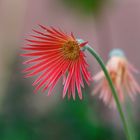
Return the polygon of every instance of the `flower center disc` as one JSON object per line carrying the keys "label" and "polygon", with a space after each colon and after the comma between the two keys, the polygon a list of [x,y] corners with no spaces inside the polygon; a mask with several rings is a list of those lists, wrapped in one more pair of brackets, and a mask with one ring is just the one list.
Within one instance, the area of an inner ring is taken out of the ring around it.
{"label": "flower center disc", "polygon": [[80,48],[77,42],[75,41],[70,41],[66,42],[63,46],[63,51],[64,55],[67,59],[74,60],[78,58],[80,54]]}

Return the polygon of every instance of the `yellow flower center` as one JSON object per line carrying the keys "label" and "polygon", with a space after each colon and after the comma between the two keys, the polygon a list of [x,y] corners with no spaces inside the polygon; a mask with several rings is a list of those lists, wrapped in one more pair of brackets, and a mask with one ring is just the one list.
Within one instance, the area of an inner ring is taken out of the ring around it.
{"label": "yellow flower center", "polygon": [[76,41],[69,41],[65,43],[62,48],[63,49],[63,53],[65,57],[66,58],[72,60],[74,60],[78,58],[80,54],[80,47]]}
{"label": "yellow flower center", "polygon": [[111,71],[110,74],[112,80],[114,84],[116,84],[121,85],[124,80],[124,79],[126,75],[126,68],[124,64],[123,63],[119,63],[118,65],[118,69],[115,71]]}
{"label": "yellow flower center", "polygon": [[110,76],[114,84],[116,83],[117,76],[117,72],[113,71],[111,71],[110,74]]}

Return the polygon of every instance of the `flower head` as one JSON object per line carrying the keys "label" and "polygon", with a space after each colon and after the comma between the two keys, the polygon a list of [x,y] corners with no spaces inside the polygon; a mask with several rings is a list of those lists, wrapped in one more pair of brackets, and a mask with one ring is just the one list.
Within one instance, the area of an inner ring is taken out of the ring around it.
{"label": "flower head", "polygon": [[[135,96],[137,92],[140,92],[140,87],[136,81],[133,75],[133,72],[136,73],[138,72],[132,64],[130,64],[126,58],[124,53],[122,50],[118,49],[114,49],[109,53],[110,58],[107,63],[106,67],[108,71],[114,85],[117,91],[119,99],[122,103],[123,101],[124,103],[125,97],[126,92],[133,101]],[[98,73],[92,78],[96,81],[100,81],[100,82],[96,87],[94,90],[94,94],[99,94],[99,97],[103,100],[105,104],[109,105],[111,107],[115,106],[115,104],[114,99],[107,81],[105,77],[103,72],[102,71]]]}
{"label": "flower head", "polygon": [[84,83],[83,81],[84,79],[88,85],[91,79],[91,78],[90,74],[87,69],[88,65],[85,60],[85,56],[83,51],[80,49],[83,47],[88,43],[86,42],[78,42],[75,38],[73,34],[69,35],[68,35],[60,30],[58,30],[52,27],[50,28],[45,27],[41,25],[39,25],[43,30],[44,32],[33,30],[37,35],[32,35],[33,39],[29,40],[28,38],[27,41],[31,43],[22,49],[26,51],[27,52],[21,55],[29,58],[28,59],[28,60],[23,63],[31,65],[29,67],[22,71],[27,73],[24,77],[29,77],[37,75],[39,76],[37,78],[32,85],[36,86],[35,91],[35,92],[42,88],[42,91],[49,89],[48,94],[50,96],[51,92],[57,83],[60,78],[63,77],[63,83],[64,87],[63,92],[63,96],[64,98],[66,94],[68,91],[68,97],[70,98],[72,94],[73,99],[75,99],[76,88],[80,99],[82,99],[82,94],[81,87],[85,88],[84,87]]}

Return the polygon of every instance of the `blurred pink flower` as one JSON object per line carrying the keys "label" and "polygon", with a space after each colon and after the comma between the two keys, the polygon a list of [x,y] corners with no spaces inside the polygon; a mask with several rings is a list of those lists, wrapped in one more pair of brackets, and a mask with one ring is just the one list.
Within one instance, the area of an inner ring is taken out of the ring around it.
{"label": "blurred pink flower", "polygon": [[52,27],[50,28],[45,27],[41,25],[38,25],[43,29],[44,33],[39,31],[33,30],[37,35],[33,35],[31,36],[36,39],[34,39],[28,40],[30,39],[26,40],[32,44],[30,44],[26,45],[28,46],[21,49],[28,51],[25,53],[21,55],[26,57],[30,60],[25,61],[24,64],[33,64],[27,68],[22,72],[24,72],[29,73],[24,77],[29,77],[33,76],[38,75],[38,78],[34,81],[33,86],[36,86],[35,91],[35,92],[39,90],[41,87],[43,92],[49,88],[48,95],[50,95],[53,89],[57,83],[60,78],[63,77],[63,83],[64,87],[63,92],[63,96],[64,98],[66,94],[68,91],[68,98],[72,96],[75,100],[75,96],[76,88],[80,99],[82,99],[82,94],[81,87],[85,88],[84,87],[84,84],[83,79],[85,80],[88,85],[90,83],[91,77],[87,69],[88,65],[85,60],[85,56],[83,51],[80,49],[88,43],[86,42],[81,43],[76,40],[73,34],[69,35],[68,35],[60,30],[58,30]]}
{"label": "blurred pink flower", "polygon": [[[136,93],[140,93],[140,87],[136,81],[133,75],[133,71],[134,73],[138,73],[138,72],[133,65],[129,63],[124,54],[120,49],[115,49],[111,51],[110,55],[110,59],[109,59],[107,64],[106,67],[109,73],[115,87],[117,91],[119,99],[122,103],[125,101],[125,96],[129,95],[129,96],[133,101],[134,99],[134,95],[135,97]],[[115,104],[114,99],[107,81],[105,77],[103,72],[102,71],[98,73],[92,78],[96,81],[100,81],[96,87],[95,88],[93,93],[94,95],[99,94],[99,98],[103,100],[103,102],[111,107],[115,107]]]}

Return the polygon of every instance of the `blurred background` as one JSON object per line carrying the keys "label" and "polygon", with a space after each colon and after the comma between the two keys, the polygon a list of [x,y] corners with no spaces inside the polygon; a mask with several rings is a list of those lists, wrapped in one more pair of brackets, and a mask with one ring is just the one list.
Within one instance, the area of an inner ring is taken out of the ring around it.
{"label": "blurred background", "polygon": [[[66,99],[62,100],[61,95],[62,90],[61,81],[55,89],[53,95],[49,97],[46,96],[47,92],[43,94],[39,93],[37,94],[33,94],[33,87],[31,86],[33,79],[24,79],[21,70],[25,67],[21,64],[24,59],[19,56],[21,47],[25,44],[25,39],[32,33],[32,29],[39,29],[38,24],[57,27],[68,33],[72,31],[77,38],[81,38],[88,41],[91,46],[97,51],[98,51],[106,63],[108,56],[108,52],[113,48],[122,48],[125,52],[130,62],[134,64],[140,70],[140,54],[139,56],[140,48],[140,0],[1,0],[0,3],[0,140],[79,140],[125,140],[125,138],[119,116],[116,110],[111,110],[106,106],[95,96],[91,96],[91,94],[94,83],[83,91],[84,98],[81,102],[77,97],[76,101]],[[136,140],[140,140],[140,118],[139,120],[140,112],[140,96],[138,95],[135,101],[126,106],[129,113],[129,119],[133,126],[133,131]],[[90,70],[93,76],[100,69],[98,65],[88,52],[86,53],[88,62],[90,65]],[[140,84],[140,75],[136,75],[137,79]]]}

